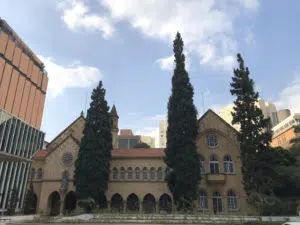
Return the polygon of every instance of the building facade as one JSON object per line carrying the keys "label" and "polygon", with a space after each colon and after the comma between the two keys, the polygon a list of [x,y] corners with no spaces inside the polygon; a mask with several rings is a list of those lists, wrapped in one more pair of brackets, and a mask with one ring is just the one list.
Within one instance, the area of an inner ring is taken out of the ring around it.
{"label": "building facade", "polygon": [[159,124],[159,147],[162,148],[166,148],[167,140],[167,130],[168,124],[166,118],[165,120],[161,120]]}
{"label": "building facade", "polygon": [[300,136],[300,134],[296,133],[294,128],[294,126],[299,125],[300,125],[300,113],[296,113],[298,114],[293,114],[288,117],[279,123],[274,127],[272,129],[273,134],[271,143],[272,147],[282,147],[286,149],[289,149],[292,145],[292,143],[290,143],[291,140]]}
{"label": "building facade", "polygon": [[0,18],[0,97],[0,109],[3,109],[31,125],[39,130],[41,125],[48,80],[43,63],[38,58],[8,25],[5,21]]}
{"label": "building facade", "polygon": [[290,116],[291,115],[291,111],[288,109],[282,109],[284,110],[279,110],[277,113],[278,123],[282,122],[284,120]]}
{"label": "building facade", "polygon": [[[201,156],[200,160],[201,164],[200,170],[203,178],[199,186],[199,195],[198,200],[194,202],[197,210],[202,213],[243,213],[247,211],[245,192],[242,184],[241,165],[239,144],[237,140],[237,132],[214,112],[209,109],[199,120],[199,135],[196,140],[197,150]],[[160,148],[144,149],[128,149],[114,148],[112,152],[112,158],[110,164],[110,177],[106,194],[106,199],[102,207],[110,211],[129,212],[144,212],[149,213],[158,212],[172,212],[174,208],[171,194],[165,181],[166,167],[164,160],[164,149]],[[31,177],[37,202],[37,212],[52,215],[72,211],[76,206],[75,188],[73,182],[74,163],[77,157],[81,137],[85,121],[84,117],[80,116],[48,145],[47,149],[39,152],[35,155],[31,170]]]}
{"label": "building facade", "polygon": [[17,211],[21,209],[23,204],[28,172],[31,162],[31,158],[37,151],[41,149],[44,137],[44,133],[40,131],[48,82],[48,78],[43,64],[38,58],[6,22],[6,21],[0,18],[0,214],[5,213],[10,197],[11,189],[17,188],[19,200],[17,204]]}
{"label": "building facade", "polygon": [[42,146],[44,138],[44,133],[5,111],[0,109],[0,152],[1,150],[0,159],[0,214],[5,213],[10,199],[11,190],[15,188],[18,190],[18,196],[19,200],[16,207],[16,211],[20,211],[23,205],[27,181],[27,178],[31,162],[31,158]]}
{"label": "building facade", "polygon": [[118,148],[125,149],[129,149],[134,148],[137,144],[141,143],[141,135],[134,135],[131,129],[122,129],[121,128],[120,133],[118,136]]}
{"label": "building facade", "polygon": [[155,148],[156,147],[155,144],[155,137],[150,136],[146,136],[142,135],[141,138],[141,142],[148,144],[151,148]]}

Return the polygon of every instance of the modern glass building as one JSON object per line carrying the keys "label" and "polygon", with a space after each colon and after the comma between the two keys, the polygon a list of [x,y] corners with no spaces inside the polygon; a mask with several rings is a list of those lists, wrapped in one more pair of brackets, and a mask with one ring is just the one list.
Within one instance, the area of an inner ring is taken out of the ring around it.
{"label": "modern glass building", "polygon": [[42,148],[45,134],[39,130],[2,109],[0,109],[0,214],[5,213],[9,203],[11,191],[15,187],[18,191],[18,196],[17,211],[21,210],[23,205],[26,189],[26,185],[32,157],[36,152]]}

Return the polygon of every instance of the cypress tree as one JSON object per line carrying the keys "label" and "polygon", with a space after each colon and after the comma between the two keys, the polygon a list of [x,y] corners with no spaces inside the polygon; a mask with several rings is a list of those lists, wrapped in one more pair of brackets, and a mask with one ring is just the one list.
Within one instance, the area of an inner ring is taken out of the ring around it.
{"label": "cypress tree", "polygon": [[74,183],[76,187],[76,192],[79,200],[82,199],[87,199],[90,197],[100,204],[103,204],[104,199],[104,195],[107,189],[109,176],[109,163],[111,158],[112,142],[112,120],[109,111],[109,107],[105,98],[105,89],[103,88],[102,81],[100,81],[98,86],[92,92],[90,107],[87,112],[86,120],[77,160],[76,161],[75,168]]}
{"label": "cypress tree", "polygon": [[32,182],[31,180],[29,188],[26,194],[24,206],[24,214],[26,215],[31,214],[35,214],[36,212],[36,204],[37,204]]}
{"label": "cypress tree", "polygon": [[242,170],[244,183],[244,187],[248,195],[252,192],[264,194],[268,194],[273,191],[268,189],[268,177],[265,175],[269,172],[264,170],[258,165],[268,163],[266,159],[267,154],[265,153],[270,149],[271,134],[268,129],[269,123],[269,119],[265,119],[261,109],[256,104],[260,94],[254,90],[254,81],[249,77],[250,73],[248,67],[245,67],[243,57],[239,54],[237,54],[237,60],[240,68],[234,69],[234,75],[232,78],[231,87],[230,91],[232,95],[236,96],[236,100],[234,102],[234,112],[232,113],[233,119],[233,124],[240,124],[240,131],[238,138],[240,142],[242,165]]}
{"label": "cypress tree", "polygon": [[195,142],[198,132],[197,111],[193,101],[194,91],[189,79],[188,73],[185,69],[185,56],[183,52],[184,43],[179,32],[176,37],[173,43],[173,48],[175,59],[175,67],[172,79],[172,93],[169,99],[168,106],[167,146],[165,150],[166,155],[165,160],[168,172],[166,178],[170,190],[173,196],[174,202],[178,210],[190,210],[193,206],[193,200],[197,199],[198,186],[200,179],[200,164]]}

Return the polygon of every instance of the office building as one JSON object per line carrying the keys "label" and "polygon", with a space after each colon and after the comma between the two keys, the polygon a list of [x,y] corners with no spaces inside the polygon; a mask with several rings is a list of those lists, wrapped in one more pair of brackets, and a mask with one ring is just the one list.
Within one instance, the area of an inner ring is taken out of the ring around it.
{"label": "office building", "polygon": [[0,214],[5,213],[10,199],[10,193],[13,188],[17,189],[19,198],[16,210],[20,211],[23,205],[28,173],[32,156],[43,147],[44,133],[40,131],[48,82],[48,78],[43,64],[38,58],[20,38],[10,26],[4,20],[0,18]]}
{"label": "office building", "polygon": [[290,110],[288,109],[282,109],[284,110],[279,110],[277,113],[278,123],[282,122],[284,120],[290,116],[291,114]]}
{"label": "office building", "polygon": [[148,144],[151,148],[155,148],[155,138],[151,136],[143,136],[142,134],[141,138],[141,142]]}
{"label": "office building", "polygon": [[141,143],[141,136],[139,135],[134,135],[131,129],[122,129],[121,128],[120,133],[118,136],[118,147],[121,149],[129,149],[134,148],[137,144]]}
{"label": "office building", "polygon": [[159,147],[161,148],[165,148],[167,143],[167,130],[168,124],[166,118],[165,120],[161,120],[159,124]]}
{"label": "office building", "polygon": [[289,149],[292,145],[293,144],[289,142],[295,138],[300,137],[300,134],[295,132],[294,126],[299,125],[300,123],[300,113],[296,113],[298,114],[292,114],[272,128],[273,135],[271,143],[272,147],[282,147],[286,149]]}

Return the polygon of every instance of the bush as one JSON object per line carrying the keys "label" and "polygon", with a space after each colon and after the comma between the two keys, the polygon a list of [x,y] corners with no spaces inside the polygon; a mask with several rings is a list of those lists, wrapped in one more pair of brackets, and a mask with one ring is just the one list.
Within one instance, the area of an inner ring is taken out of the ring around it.
{"label": "bush", "polygon": [[95,200],[90,197],[87,199],[80,200],[78,201],[78,205],[81,209],[82,207],[86,213],[91,213],[94,208],[96,207]]}

